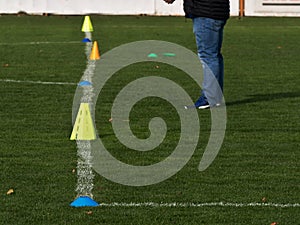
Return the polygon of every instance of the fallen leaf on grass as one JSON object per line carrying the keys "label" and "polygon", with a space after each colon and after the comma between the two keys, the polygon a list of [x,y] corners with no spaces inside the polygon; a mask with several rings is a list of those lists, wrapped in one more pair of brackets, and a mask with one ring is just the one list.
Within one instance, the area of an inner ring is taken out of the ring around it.
{"label": "fallen leaf on grass", "polygon": [[14,193],[14,190],[13,189],[10,189],[7,191],[7,195],[10,195]]}

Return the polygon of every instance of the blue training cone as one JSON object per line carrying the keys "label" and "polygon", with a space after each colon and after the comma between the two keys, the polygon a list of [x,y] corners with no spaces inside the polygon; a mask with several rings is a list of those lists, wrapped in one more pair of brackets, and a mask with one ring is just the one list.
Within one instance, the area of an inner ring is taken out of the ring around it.
{"label": "blue training cone", "polygon": [[99,206],[99,204],[91,198],[87,196],[80,196],[71,203],[70,206],[75,207],[94,207]]}
{"label": "blue training cone", "polygon": [[87,81],[82,81],[77,85],[82,86],[90,86],[93,84],[91,82]]}
{"label": "blue training cone", "polygon": [[92,42],[89,38],[84,38],[82,41],[83,43]]}

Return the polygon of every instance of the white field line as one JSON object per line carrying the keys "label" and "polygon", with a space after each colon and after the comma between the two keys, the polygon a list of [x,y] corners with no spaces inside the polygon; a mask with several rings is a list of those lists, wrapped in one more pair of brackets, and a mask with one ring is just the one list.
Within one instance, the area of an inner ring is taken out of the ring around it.
{"label": "white field line", "polygon": [[35,42],[23,42],[7,43],[0,43],[0,46],[4,46],[19,45],[34,45],[51,44],[78,44],[82,42],[78,41],[60,41],[56,42],[46,41],[37,41]]}
{"label": "white field line", "polygon": [[4,79],[0,79],[0,82],[13,83],[23,83],[34,84],[51,85],[77,85],[77,83],[67,82],[52,82],[36,81],[24,80],[20,80]]}
{"label": "white field line", "polygon": [[105,207],[127,207],[131,208],[138,207],[143,207],[164,208],[186,208],[190,207],[194,208],[211,207],[233,207],[237,208],[252,207],[264,207],[283,208],[296,208],[300,207],[300,203],[289,203],[285,204],[277,203],[229,203],[221,202],[199,203],[180,203],[176,202],[172,203],[157,203],[153,202],[133,203],[120,203],[115,202],[111,203],[100,203],[100,206]]}
{"label": "white field line", "polygon": [[[77,184],[76,191],[78,195],[86,195],[92,197],[92,192],[94,185],[93,181],[94,179],[94,174],[92,168],[91,142],[88,140],[77,140],[77,154],[79,158],[77,164]],[[91,52],[92,42],[86,42],[85,53],[87,57],[87,66],[82,78],[83,80],[88,81],[92,83],[92,81],[94,74],[96,65],[94,60],[90,60],[89,57]],[[81,98],[81,103],[85,102],[91,104],[93,96],[94,89],[92,85],[83,87],[83,94]],[[92,35],[90,32],[86,32],[84,36],[92,41]]]}

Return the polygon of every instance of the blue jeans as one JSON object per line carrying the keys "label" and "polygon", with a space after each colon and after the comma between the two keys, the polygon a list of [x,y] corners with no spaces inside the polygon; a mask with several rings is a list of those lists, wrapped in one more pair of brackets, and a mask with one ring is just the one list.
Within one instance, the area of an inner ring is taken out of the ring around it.
{"label": "blue jeans", "polygon": [[218,103],[222,103],[223,95],[223,91],[224,69],[223,57],[221,53],[221,49],[223,40],[223,30],[227,20],[216,20],[208,18],[198,17],[193,18],[193,30],[196,38],[196,42],[198,51],[198,55],[203,67],[203,76],[202,93],[207,99],[210,105],[214,105]]}

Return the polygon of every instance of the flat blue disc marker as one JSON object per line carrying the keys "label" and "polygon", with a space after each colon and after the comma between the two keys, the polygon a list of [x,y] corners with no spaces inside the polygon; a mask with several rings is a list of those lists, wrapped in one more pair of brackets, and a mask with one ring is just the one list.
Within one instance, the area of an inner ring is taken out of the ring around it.
{"label": "flat blue disc marker", "polygon": [[82,81],[77,85],[82,86],[90,86],[93,84],[91,82],[87,81]]}
{"label": "flat blue disc marker", "polygon": [[70,206],[75,207],[95,207],[100,205],[95,201],[89,197],[87,196],[80,196],[71,203]]}
{"label": "flat blue disc marker", "polygon": [[83,43],[92,42],[89,38],[84,38],[82,41]]}

